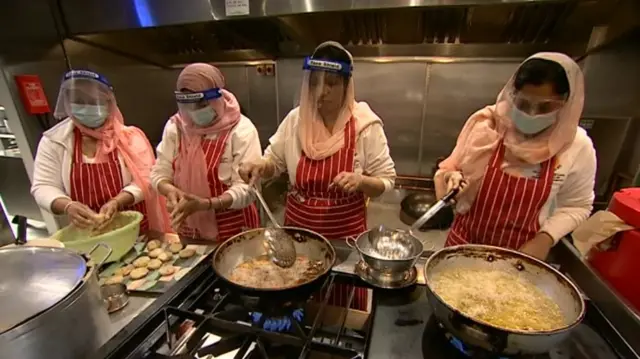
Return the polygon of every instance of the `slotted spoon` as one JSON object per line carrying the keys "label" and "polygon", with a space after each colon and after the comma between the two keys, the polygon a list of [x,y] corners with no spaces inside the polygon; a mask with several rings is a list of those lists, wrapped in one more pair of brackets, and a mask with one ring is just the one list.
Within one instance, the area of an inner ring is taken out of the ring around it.
{"label": "slotted spoon", "polygon": [[265,229],[264,233],[265,245],[268,254],[272,262],[282,268],[289,268],[294,264],[297,256],[294,244],[294,240],[285,230],[281,228],[260,192],[254,185],[252,189],[265,211],[273,226]]}

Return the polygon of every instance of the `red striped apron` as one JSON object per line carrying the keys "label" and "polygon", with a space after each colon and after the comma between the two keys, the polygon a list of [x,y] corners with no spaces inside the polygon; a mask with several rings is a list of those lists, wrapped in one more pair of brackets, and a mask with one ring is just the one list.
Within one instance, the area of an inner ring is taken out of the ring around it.
{"label": "red striped apron", "polygon": [[[343,239],[349,236],[356,236],[366,230],[366,207],[364,194],[360,192],[348,193],[334,187],[329,188],[332,181],[338,174],[344,171],[353,172],[354,166],[356,143],[355,122],[352,118],[345,127],[345,142],[343,148],[331,156],[321,160],[313,160],[307,157],[303,152],[298,163],[294,188],[288,195],[285,210],[285,225],[290,226],[295,226],[308,229],[319,233],[329,239]],[[353,287],[349,285],[336,284],[329,304],[345,307],[347,303],[350,292]],[[367,289],[357,287],[351,307],[355,309],[366,310],[368,302]]]}
{"label": "red striped apron", "polygon": [[549,196],[553,181],[554,173],[555,157],[541,164],[539,178],[531,178],[512,176],[502,171],[501,166],[503,162],[505,149],[502,142],[493,153],[483,179],[481,187],[473,204],[467,213],[456,216],[446,242],[445,246],[464,244],[485,244],[514,249],[518,249],[537,234],[540,228],[539,214]]}
{"label": "red striped apron", "polygon": [[[254,203],[242,209],[228,209],[220,211],[216,211],[216,220],[218,228],[218,241],[223,241],[245,230],[259,227],[260,223],[257,209]],[[216,139],[212,140],[202,139],[202,148],[204,152],[207,165],[207,176],[212,197],[218,197],[230,188],[219,179],[218,172],[218,168],[223,156],[225,146],[230,135],[231,131],[221,132]],[[194,238],[202,238],[197,228],[191,228],[183,224],[179,230],[179,235]]]}
{"label": "red striped apron", "polygon": [[[116,150],[109,153],[107,161],[99,163],[84,163],[82,149],[82,134],[76,127],[74,130],[74,149],[73,160],[70,175],[70,186],[71,192],[70,196],[72,200],[85,204],[95,212],[99,212],[102,206],[121,192],[124,186],[122,177],[120,161]],[[140,227],[140,233],[146,233],[148,229],[148,221],[146,215],[146,210],[145,201],[139,203],[128,207],[123,210],[133,210],[141,212],[145,215]]]}

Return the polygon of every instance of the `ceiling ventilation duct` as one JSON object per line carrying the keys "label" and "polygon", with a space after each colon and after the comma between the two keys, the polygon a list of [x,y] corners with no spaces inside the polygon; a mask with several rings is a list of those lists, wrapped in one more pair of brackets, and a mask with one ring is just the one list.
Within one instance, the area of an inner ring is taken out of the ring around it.
{"label": "ceiling ventilation duct", "polygon": [[447,0],[376,0],[329,1],[323,0],[289,1],[267,0],[250,0],[249,14],[245,16],[226,16],[224,0],[57,0],[67,37],[73,40],[166,65],[196,61],[224,61],[264,59],[305,55],[319,43],[329,39],[339,41],[349,48],[355,56],[417,56],[522,57],[540,50],[562,51],[576,56],[585,52],[594,27],[604,28],[613,20],[619,5],[634,0]]}

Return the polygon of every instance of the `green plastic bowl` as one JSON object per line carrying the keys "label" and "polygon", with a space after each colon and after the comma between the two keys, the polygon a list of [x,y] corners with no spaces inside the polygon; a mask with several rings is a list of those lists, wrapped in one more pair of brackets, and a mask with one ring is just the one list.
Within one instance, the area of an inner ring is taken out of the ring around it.
{"label": "green plastic bowl", "polygon": [[[139,235],[140,224],[143,218],[142,213],[135,211],[124,211],[117,214],[112,223],[119,224],[117,229],[107,233],[93,237],[89,237],[89,231],[70,225],[56,232],[51,238],[63,242],[66,248],[82,253],[88,253],[97,243],[105,243],[113,250],[104,263],[117,261],[130,251],[133,247]],[[98,247],[91,256],[91,259],[98,263],[106,254],[106,248]]]}

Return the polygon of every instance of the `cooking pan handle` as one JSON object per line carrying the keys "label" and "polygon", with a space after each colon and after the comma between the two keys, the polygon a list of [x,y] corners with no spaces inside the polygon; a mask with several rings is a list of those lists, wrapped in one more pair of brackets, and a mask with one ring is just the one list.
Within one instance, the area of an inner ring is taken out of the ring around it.
{"label": "cooking pan handle", "polygon": [[107,254],[102,258],[102,260],[96,262],[96,268],[100,268],[111,254],[113,252],[110,246],[105,243],[101,242],[99,243],[98,243],[87,253],[89,257],[90,257],[92,253],[96,251],[98,247],[102,247],[106,249],[107,250]]}
{"label": "cooking pan handle", "polygon": [[348,236],[350,237],[346,237],[345,240],[346,244],[353,249],[357,249],[356,244],[356,238],[352,237],[354,236]]}

